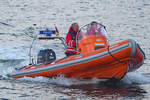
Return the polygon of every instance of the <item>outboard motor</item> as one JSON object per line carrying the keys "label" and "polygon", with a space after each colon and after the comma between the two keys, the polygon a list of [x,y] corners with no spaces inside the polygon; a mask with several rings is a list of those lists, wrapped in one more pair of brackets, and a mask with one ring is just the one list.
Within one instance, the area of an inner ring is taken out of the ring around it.
{"label": "outboard motor", "polygon": [[50,64],[56,60],[56,56],[55,52],[51,49],[47,49],[43,50],[40,50],[38,54],[37,61],[38,64],[42,64],[41,63],[46,65],[49,64]]}

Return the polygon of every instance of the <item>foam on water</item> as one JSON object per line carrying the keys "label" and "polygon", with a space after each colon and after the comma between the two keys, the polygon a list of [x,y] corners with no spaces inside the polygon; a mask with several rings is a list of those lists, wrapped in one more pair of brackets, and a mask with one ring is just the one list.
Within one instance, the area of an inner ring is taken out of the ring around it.
{"label": "foam on water", "polygon": [[1,50],[0,48],[0,74],[1,76],[6,77],[6,75],[14,70],[14,68],[18,68],[23,66],[27,64],[27,60],[28,60],[27,56],[24,52],[24,47],[14,46],[0,46]]}
{"label": "foam on water", "polygon": [[12,67],[7,68],[6,70],[2,70],[1,74],[0,75],[3,75],[1,76],[6,77],[8,73],[10,73],[15,69]]}
{"label": "foam on water", "polygon": [[[41,77],[37,77],[35,78],[25,77],[17,80],[25,81],[40,82],[55,84],[57,84],[67,86],[75,85],[90,84],[97,84],[104,80],[94,78],[92,79],[81,79],[71,78],[67,78],[62,75],[57,75],[59,76],[51,78]],[[130,73],[129,73],[122,79],[123,83],[128,84],[146,84],[150,83],[150,77],[143,75],[140,73],[136,72],[132,72]]]}
{"label": "foam on water", "polygon": [[145,84],[150,83],[150,77],[149,77],[137,72],[129,72],[131,73],[127,73],[126,76],[121,80],[125,83],[130,84],[135,84],[133,83],[138,84]]}
{"label": "foam on water", "polygon": [[74,79],[69,78],[71,79],[67,78],[66,79],[63,75],[59,75],[59,76],[51,78],[41,77],[34,77],[36,78],[27,77],[21,78],[17,80],[27,81],[36,82],[41,82],[54,84],[58,84],[68,86],[75,84],[73,82]]}
{"label": "foam on water", "polygon": [[67,86],[75,85],[88,84],[96,84],[100,82],[100,80],[95,78],[89,80],[85,79],[81,79],[71,78],[67,78],[63,76],[65,75],[59,75],[57,76],[52,78],[40,77],[30,78],[32,77],[26,77],[18,79],[18,80],[25,81],[37,82],[41,82],[53,84],[57,84]]}

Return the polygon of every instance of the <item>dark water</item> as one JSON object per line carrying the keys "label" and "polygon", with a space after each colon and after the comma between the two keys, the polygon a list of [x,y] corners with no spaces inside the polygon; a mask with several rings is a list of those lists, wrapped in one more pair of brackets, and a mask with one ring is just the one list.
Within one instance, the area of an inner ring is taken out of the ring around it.
{"label": "dark water", "polygon": [[67,86],[49,83],[41,82],[25,81],[6,79],[8,80],[0,80],[0,97],[3,97],[4,100],[6,99],[11,100],[11,99],[16,100],[14,99],[20,100],[24,100],[28,99],[35,100],[45,100],[49,99],[60,100],[93,100],[91,99],[98,100],[144,100],[149,98],[149,91],[142,87],[144,86],[148,86],[148,84],[143,85],[131,84],[126,84],[122,82],[118,82],[113,84],[109,82],[99,82],[95,84],[90,84],[92,83],[87,84],[73,85]]}

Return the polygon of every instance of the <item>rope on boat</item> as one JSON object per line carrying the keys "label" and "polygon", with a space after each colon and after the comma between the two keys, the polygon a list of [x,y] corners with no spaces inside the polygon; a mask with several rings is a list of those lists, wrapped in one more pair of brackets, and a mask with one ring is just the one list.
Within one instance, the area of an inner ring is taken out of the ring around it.
{"label": "rope on boat", "polygon": [[111,57],[117,61],[122,64],[130,64],[128,62],[124,62],[120,60],[111,54],[113,53],[110,52],[109,45],[108,47],[107,50],[108,48],[108,53],[109,53]]}

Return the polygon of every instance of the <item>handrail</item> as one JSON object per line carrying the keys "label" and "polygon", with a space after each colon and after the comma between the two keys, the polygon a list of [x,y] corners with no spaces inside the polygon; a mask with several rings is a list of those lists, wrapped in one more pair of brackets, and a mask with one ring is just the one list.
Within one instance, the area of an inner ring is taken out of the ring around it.
{"label": "handrail", "polygon": [[65,39],[62,37],[54,36],[56,37],[40,37],[37,39],[42,40],[50,40],[57,39],[61,40],[63,45],[64,45],[65,49],[66,49],[67,46],[66,45]]}

